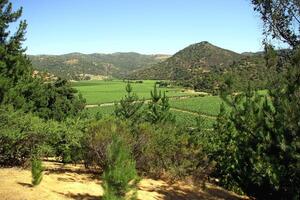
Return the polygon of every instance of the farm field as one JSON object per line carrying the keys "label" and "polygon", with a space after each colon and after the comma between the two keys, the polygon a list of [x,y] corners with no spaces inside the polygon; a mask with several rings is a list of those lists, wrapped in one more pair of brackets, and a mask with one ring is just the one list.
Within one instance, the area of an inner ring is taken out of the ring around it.
{"label": "farm field", "polygon": [[[195,113],[182,111],[175,109],[171,108],[171,112],[176,116],[176,123],[183,125],[190,126],[195,126],[196,124],[196,120],[197,114]],[[114,113],[114,106],[103,106],[99,107],[95,107],[89,108],[86,109],[89,115],[96,116],[97,113],[101,113],[101,116],[104,117],[110,115]],[[200,116],[200,117],[203,121],[202,120],[203,125],[203,128],[210,129],[211,129],[215,121],[214,119],[210,117]]]}
{"label": "farm field", "polygon": [[[125,89],[126,83],[121,80],[111,80],[107,81],[103,80],[97,80],[93,81],[86,81],[72,82],[72,86],[80,92],[87,101],[87,104],[98,104],[119,101],[125,94]],[[141,98],[150,99],[150,92],[153,88],[155,80],[145,80],[141,83],[133,83],[131,84],[135,93]],[[167,96],[171,97],[178,96],[189,96],[194,94],[188,91],[184,91],[183,87],[174,87],[170,88],[160,88],[162,92],[165,91]]]}
{"label": "farm field", "polygon": [[211,116],[215,116],[218,115],[220,108],[220,104],[222,103],[222,99],[218,96],[204,96],[202,97],[195,97],[180,99],[171,99],[170,102],[171,107],[193,112],[197,112],[203,114]]}
{"label": "farm field", "polygon": [[[176,122],[183,125],[192,126],[196,125],[196,118],[200,113],[202,118],[203,127],[209,129],[213,126],[215,119],[214,117],[218,114],[222,100],[217,96],[196,96],[197,93],[195,93],[180,87],[174,87],[172,88],[159,88],[162,92],[166,91],[167,96],[170,97],[171,112],[176,116]],[[71,83],[75,88],[80,91],[85,99],[86,97],[87,105],[94,105],[98,107],[92,107],[86,108],[88,114],[95,116],[98,112],[102,116],[111,115],[114,111],[114,107],[113,102],[118,102],[125,94],[125,84],[127,83],[120,80],[115,80],[105,81],[83,81]],[[150,92],[153,88],[153,86],[156,81],[152,80],[145,80],[141,83],[132,83],[133,91],[141,98],[150,99]]]}

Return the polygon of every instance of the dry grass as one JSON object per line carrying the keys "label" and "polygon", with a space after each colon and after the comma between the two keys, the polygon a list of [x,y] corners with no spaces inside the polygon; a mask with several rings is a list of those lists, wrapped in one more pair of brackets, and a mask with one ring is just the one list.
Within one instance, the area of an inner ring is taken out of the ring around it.
{"label": "dry grass", "polygon": [[[1,183],[0,188],[0,199],[5,200],[42,200],[70,199],[99,200],[103,194],[103,190],[101,184],[100,175],[88,172],[82,165],[65,165],[55,162],[44,162],[45,170],[43,179],[40,185],[32,188],[31,181],[31,174],[29,170],[18,168],[0,168],[0,179]],[[199,188],[187,183],[182,182],[178,182],[174,184],[169,184],[163,180],[142,179],[139,185],[138,195],[138,199],[143,200],[163,200],[161,199],[174,200],[213,199],[243,199],[233,193],[232,193],[215,186],[207,184],[207,189],[204,191]]]}

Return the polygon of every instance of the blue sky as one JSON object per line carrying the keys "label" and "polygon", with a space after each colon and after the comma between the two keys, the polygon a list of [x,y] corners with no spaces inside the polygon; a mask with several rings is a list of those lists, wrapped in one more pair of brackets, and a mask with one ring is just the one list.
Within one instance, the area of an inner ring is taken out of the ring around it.
{"label": "blue sky", "polygon": [[92,53],[133,52],[148,54],[164,53],[173,54],[191,44],[203,41],[208,41],[218,46],[238,52],[262,50],[262,25],[257,14],[253,11],[250,0],[12,0],[14,7],[23,6],[24,10],[22,18],[27,20],[28,26],[25,45],[28,49],[26,54],[60,54],[73,52]]}

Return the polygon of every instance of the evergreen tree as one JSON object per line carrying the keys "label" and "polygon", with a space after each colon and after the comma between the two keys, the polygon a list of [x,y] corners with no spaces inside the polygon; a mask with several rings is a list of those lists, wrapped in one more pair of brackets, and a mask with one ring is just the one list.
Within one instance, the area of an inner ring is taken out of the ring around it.
{"label": "evergreen tree", "polygon": [[[108,165],[103,175],[104,185],[104,200],[121,200],[125,199],[127,192],[134,189],[137,179],[137,173],[135,167],[135,163],[131,156],[131,154],[128,148],[121,139],[114,135],[111,143],[107,150],[108,157],[107,159]],[[136,199],[133,191],[131,199]]]}
{"label": "evergreen tree", "polygon": [[144,104],[144,100],[140,100],[136,94],[134,93],[131,85],[128,80],[125,90],[126,90],[127,95],[126,93],[125,97],[120,100],[119,104],[116,103],[115,106],[115,115],[120,118],[127,119],[136,119],[139,117],[139,113],[140,109],[143,105]]}
{"label": "evergreen tree", "polygon": [[294,48],[300,45],[300,33],[299,29],[300,19],[300,5],[299,0],[252,0],[252,4],[254,5],[254,10],[260,14],[261,18],[265,25],[264,34],[280,40],[288,44]]}
{"label": "evergreen tree", "polygon": [[15,109],[21,109],[27,112],[32,112],[43,118],[61,120],[71,116],[76,116],[84,107],[84,101],[82,97],[76,95],[77,91],[70,87],[66,80],[58,79],[55,83],[47,82],[41,78],[34,77],[30,61],[25,54],[25,49],[22,48],[22,44],[25,40],[26,27],[27,27],[26,21],[21,21],[15,33],[11,33],[9,31],[11,24],[15,23],[22,15],[22,8],[21,8],[13,12],[12,4],[7,0],[2,0],[0,3],[0,84],[0,103],[13,105]]}
{"label": "evergreen tree", "polygon": [[[221,110],[215,129],[215,133],[211,140],[214,145],[211,156],[217,161],[217,173],[221,178],[221,182],[226,186],[232,189],[243,191],[250,195],[260,199],[299,199],[300,195],[299,185],[300,181],[299,165],[300,161],[300,148],[299,144],[300,140],[300,100],[299,96],[300,92],[300,66],[299,31],[291,29],[291,23],[296,23],[299,28],[300,23],[299,18],[299,4],[297,1],[273,0],[267,0],[259,1],[253,0],[254,5],[256,10],[260,12],[265,23],[268,28],[265,34],[269,35],[286,42],[293,48],[290,56],[286,58],[284,63],[277,56],[271,45],[266,46],[265,51],[266,67],[277,73],[268,77],[272,87],[269,87],[267,96],[263,97],[259,95],[250,88],[244,93],[235,96],[231,95],[227,100],[230,101],[231,111],[229,115],[225,112]],[[285,64],[286,70],[281,69]]]}
{"label": "evergreen tree", "polygon": [[43,168],[41,160],[40,160],[36,158],[32,158],[31,163],[31,167],[32,181],[32,185],[35,186],[39,185],[42,180],[43,176]]}
{"label": "evergreen tree", "polygon": [[25,39],[25,32],[27,25],[26,21],[21,21],[15,33],[11,34],[9,30],[11,24],[17,21],[21,17],[22,13],[22,7],[16,11],[12,11],[12,4],[7,0],[2,0],[0,3],[0,76],[7,78],[12,85],[16,84],[20,78],[27,78],[31,76],[32,69],[31,69],[29,59],[24,55],[25,49],[22,48],[22,43]]}
{"label": "evergreen tree", "polygon": [[164,91],[163,96],[161,95],[161,91],[157,89],[157,85],[155,83],[153,91],[151,91],[151,99],[148,105],[148,109],[146,111],[145,118],[146,116],[146,121],[147,121],[154,124],[159,123],[173,122],[175,121],[175,117],[170,111],[169,99],[168,98],[165,93]]}

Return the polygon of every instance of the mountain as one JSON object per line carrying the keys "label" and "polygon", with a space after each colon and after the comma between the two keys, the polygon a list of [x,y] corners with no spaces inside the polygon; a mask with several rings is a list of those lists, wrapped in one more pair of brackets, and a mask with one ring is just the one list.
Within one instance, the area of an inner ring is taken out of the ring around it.
{"label": "mountain", "polygon": [[148,68],[136,70],[128,78],[135,79],[147,79],[170,80],[174,80],[179,84],[200,91],[204,91],[216,94],[219,90],[226,82],[231,84],[232,89],[238,91],[244,90],[249,84],[257,89],[263,89],[267,87],[268,81],[266,77],[274,75],[274,72],[266,67],[264,56],[262,52],[252,53],[247,52],[247,53],[240,54],[216,46],[206,41],[191,45],[181,50],[169,58]]}
{"label": "mountain", "polygon": [[61,55],[30,55],[29,57],[32,62],[34,69],[51,73],[51,74],[69,79],[77,79],[86,74],[106,76],[111,76],[119,78],[122,78],[135,70],[149,67],[162,61],[169,57],[168,55],[159,54],[157,55],[145,55],[132,52],[126,53],[101,54],[97,53],[91,54],[85,54],[74,52],[76,53],[72,53]]}
{"label": "mountain", "polygon": [[181,50],[171,57],[167,59],[148,68],[136,70],[130,77],[140,79],[164,79],[179,80],[191,78],[192,74],[197,74],[200,72],[209,72],[213,68],[221,69],[227,67],[239,61],[246,56],[213,45],[206,41],[198,43],[189,46]]}

